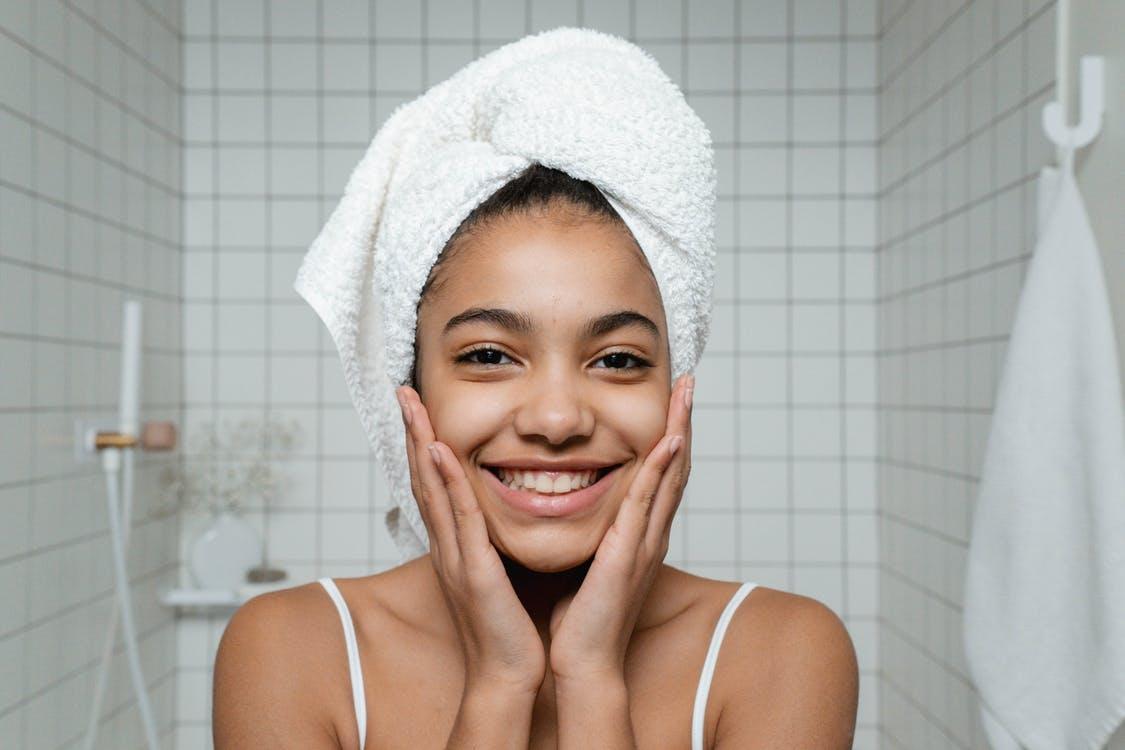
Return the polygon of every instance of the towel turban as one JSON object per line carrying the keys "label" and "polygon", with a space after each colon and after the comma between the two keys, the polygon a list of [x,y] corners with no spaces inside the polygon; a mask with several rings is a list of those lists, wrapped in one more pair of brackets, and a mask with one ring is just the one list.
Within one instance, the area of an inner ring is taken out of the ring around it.
{"label": "towel turban", "polygon": [[428,535],[411,489],[404,428],[394,389],[410,381],[420,291],[447,241],[472,210],[534,162],[596,185],[623,219],[652,267],[666,312],[673,379],[695,368],[710,330],[715,263],[714,240],[716,174],[710,132],[650,54],[622,38],[589,29],[560,27],[511,42],[477,59],[415,99],[399,105],[379,129],[347,181],[344,194],[307,251],[293,286],[322,320],[337,347],[349,393],[388,482],[392,504],[384,520],[403,562],[428,552]]}

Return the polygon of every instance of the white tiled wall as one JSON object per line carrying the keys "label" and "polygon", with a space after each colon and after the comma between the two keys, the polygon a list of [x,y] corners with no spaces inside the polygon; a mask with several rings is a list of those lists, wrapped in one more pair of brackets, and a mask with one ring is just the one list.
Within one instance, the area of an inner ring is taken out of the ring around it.
{"label": "white tiled wall", "polygon": [[[1053,94],[1054,5],[1044,0],[766,0],[563,0],[419,0],[139,0],[0,1],[0,437],[0,741],[2,748],[74,747],[83,730],[112,593],[103,479],[95,466],[74,464],[69,446],[73,418],[116,413],[121,300],[128,295],[145,303],[145,415],[193,427],[203,420],[276,412],[301,420],[307,440],[291,466],[293,484],[266,521],[260,508],[250,514],[293,581],[384,570],[396,557],[381,521],[387,495],[344,389],[336,353],[316,316],[290,290],[296,267],[372,135],[392,109],[481,54],[521,35],[563,24],[590,26],[631,38],[653,53],[713,130],[720,170],[719,268],[715,327],[699,372],[693,478],[677,521],[669,562],[704,575],[749,580],[814,596],[842,614],[859,650],[862,678],[857,748],[985,748],[959,639],[965,549],[996,380],[1032,241],[1034,174],[1053,157],[1037,123],[1041,107]],[[172,617],[155,603],[155,590],[183,575],[176,552],[198,529],[198,519],[160,519],[153,512],[155,473],[166,458],[148,455],[139,460],[131,566],[144,666],[166,742],[180,748],[209,748],[211,663],[228,615]],[[143,737],[119,645],[97,746],[139,747]]]}
{"label": "white tiled wall", "polygon": [[[72,747],[82,732],[112,594],[102,478],[94,466],[74,464],[68,441],[75,416],[114,416],[121,300],[128,295],[145,303],[145,417],[177,419],[189,429],[206,419],[276,411],[304,423],[307,442],[292,465],[294,484],[268,519],[251,512],[294,581],[383,570],[395,557],[382,525],[386,493],[345,393],[334,349],[313,313],[290,290],[296,266],[371,136],[392,108],[502,42],[561,24],[586,25],[632,38],[654,54],[713,130],[720,168],[720,259],[715,326],[699,374],[694,476],[677,522],[670,562],[708,576],[749,580],[818,597],[845,618],[858,648],[863,676],[856,747],[985,748],[962,656],[960,612],[968,528],[998,372],[1032,240],[1034,175],[1052,156],[1038,126],[1039,110],[1053,93],[1053,4],[1044,0],[882,0],[758,0],[640,2],[272,0],[49,0],[0,6],[0,378],[0,595],[0,747]],[[211,661],[227,616],[171,616],[155,604],[155,590],[177,578],[176,551],[198,527],[154,515],[154,474],[165,458],[141,456],[131,561],[145,669],[165,739],[181,748],[209,747]],[[140,746],[140,724],[119,647],[98,746]]]}
{"label": "white tiled wall", "polygon": [[961,618],[968,533],[1000,367],[1034,236],[1035,174],[1054,157],[1039,125],[1040,111],[1054,93],[1054,4],[1043,0],[991,0],[987,2],[883,0],[880,16],[879,247],[880,622],[879,637],[881,742],[885,748],[988,748],[964,662]]}
{"label": "white tiled wall", "polygon": [[[143,303],[143,404],[146,418],[181,420],[180,11],[177,0],[0,1],[0,697],[0,748],[40,750],[76,746],[85,731],[105,631],[114,597],[104,478],[97,463],[76,464],[71,440],[75,418],[115,419],[117,413],[122,299],[133,298]],[[129,567],[135,596],[142,664],[165,747],[171,747],[176,663],[174,617],[156,604],[156,588],[175,579],[177,519],[154,515],[154,476],[167,457],[143,453],[138,459]],[[100,720],[97,747],[140,747],[143,734],[119,640]]]}
{"label": "white tiled wall", "polygon": [[[290,289],[299,260],[338,199],[349,173],[388,112],[481,54],[528,33],[566,24],[590,26],[635,40],[654,55],[712,129],[720,171],[719,266],[715,326],[698,374],[693,476],[676,524],[669,562],[705,576],[754,581],[819,598],[846,619],[860,655],[862,684],[857,747],[875,748],[877,731],[876,388],[876,0],[764,0],[565,2],[538,0],[459,2],[187,0],[184,10],[184,362],[187,427],[210,418],[270,411],[301,420],[307,437],[301,454],[290,464],[295,484],[266,521],[255,511],[249,517],[267,532],[272,554],[297,583],[322,575],[356,575],[393,566],[397,555],[382,525],[388,496],[343,384],[337,353],[315,314]],[[209,747],[209,669],[227,615],[181,618],[177,734],[180,748]]]}

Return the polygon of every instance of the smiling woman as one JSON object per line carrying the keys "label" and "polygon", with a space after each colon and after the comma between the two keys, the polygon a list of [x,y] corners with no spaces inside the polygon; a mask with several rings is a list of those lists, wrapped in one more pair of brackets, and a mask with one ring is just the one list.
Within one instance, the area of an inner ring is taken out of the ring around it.
{"label": "smiling woman", "polygon": [[[656,279],[629,229],[594,186],[542,165],[533,165],[473,211],[450,240],[424,287],[419,307],[412,386],[423,402],[435,432],[464,465],[498,550],[528,567],[551,572],[572,568],[591,557],[614,519],[622,493],[665,432],[671,373],[665,315]],[[586,489],[554,494],[558,472],[619,468]],[[519,488],[502,484],[488,468],[502,466],[520,475]],[[536,521],[545,515],[559,519],[552,524]]]}
{"label": "smiling woman", "polygon": [[[854,649],[839,617],[815,600],[747,582],[708,579],[665,565],[671,530],[691,469],[693,367],[705,340],[709,315],[684,301],[709,300],[713,275],[709,250],[691,255],[691,231],[648,232],[667,205],[658,202],[644,221],[600,183],[580,178],[582,159],[568,171],[532,159],[483,196],[409,279],[419,292],[407,315],[413,335],[410,360],[397,378],[396,343],[388,327],[386,369],[401,410],[400,455],[406,454],[410,498],[425,535],[425,553],[376,575],[332,579],[256,597],[235,614],[222,639],[215,668],[215,747],[416,748],[851,748],[859,686]],[[353,395],[367,393],[350,360],[361,337],[379,333],[360,326],[354,341],[336,331]],[[704,216],[690,219],[709,226],[714,184],[699,180]],[[388,265],[403,250],[379,233]],[[412,296],[383,283],[384,300],[413,300]],[[322,305],[310,282],[302,292]],[[382,321],[398,315],[387,302]]]}

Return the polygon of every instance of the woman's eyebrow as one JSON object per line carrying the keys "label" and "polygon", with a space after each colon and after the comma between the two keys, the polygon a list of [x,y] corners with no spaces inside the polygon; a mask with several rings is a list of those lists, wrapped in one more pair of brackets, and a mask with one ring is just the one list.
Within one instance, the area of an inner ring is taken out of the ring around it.
{"label": "woman's eyebrow", "polygon": [[[446,335],[456,327],[476,322],[492,324],[516,334],[531,335],[537,331],[537,326],[529,315],[502,308],[488,308],[472,307],[450,318],[443,328],[442,335]],[[647,332],[659,343],[660,336],[658,327],[650,318],[634,310],[619,310],[587,320],[583,328],[583,335],[587,338],[596,338],[623,327],[638,326]]]}

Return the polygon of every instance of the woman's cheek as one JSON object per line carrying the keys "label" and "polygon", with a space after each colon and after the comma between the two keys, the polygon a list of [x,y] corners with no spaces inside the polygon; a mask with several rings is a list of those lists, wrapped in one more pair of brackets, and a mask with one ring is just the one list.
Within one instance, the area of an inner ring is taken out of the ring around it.
{"label": "woman's cheek", "polygon": [[643,457],[663,436],[666,430],[668,397],[646,389],[637,389],[634,391],[616,394],[611,398],[607,398],[599,408],[603,422],[628,440],[639,454]]}
{"label": "woman's cheek", "polygon": [[464,457],[476,446],[486,442],[496,433],[498,419],[501,413],[496,405],[476,394],[472,395],[467,394],[463,397],[448,395],[427,406],[436,438],[450,447],[455,454]]}

